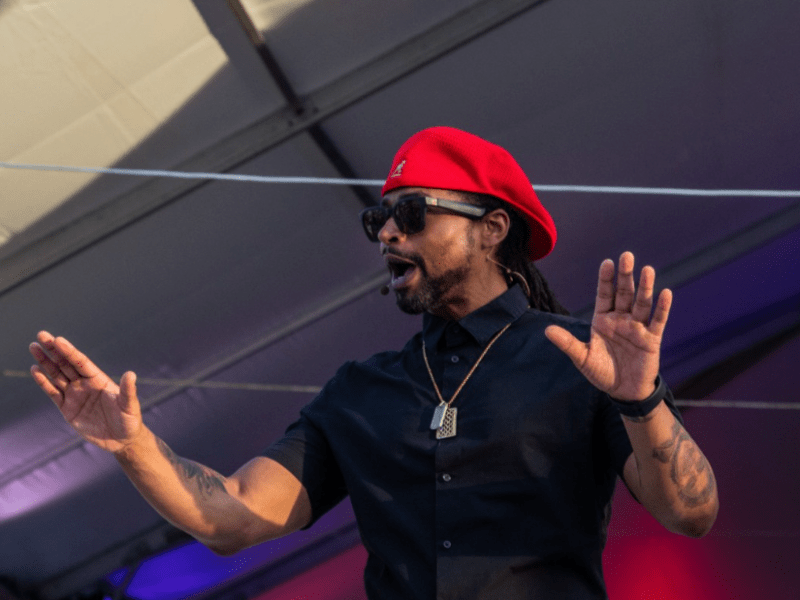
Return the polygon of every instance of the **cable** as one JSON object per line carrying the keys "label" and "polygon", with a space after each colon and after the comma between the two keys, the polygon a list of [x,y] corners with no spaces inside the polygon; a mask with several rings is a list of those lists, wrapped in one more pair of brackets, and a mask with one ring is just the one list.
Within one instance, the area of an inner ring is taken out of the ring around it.
{"label": "cable", "polygon": [[325,178],[294,176],[264,176],[237,174],[197,172],[186,172],[165,170],[133,169],[64,166],[58,165],[23,164],[0,162],[0,167],[5,168],[29,170],[70,172],[150,177],[162,177],[186,179],[207,179],[228,181],[270,183],[309,184],[352,185],[371,185],[376,186],[383,185],[384,180],[369,180],[338,178]]}
{"label": "cable", "polygon": [[[264,176],[239,174],[142,169],[132,169],[13,163],[0,161],[0,168],[27,170],[69,172],[148,177],[162,177],[186,179],[202,179],[243,182],[291,184],[383,186],[384,179],[364,179],[293,176]],[[535,184],[536,191],[557,192],[625,194],[689,196],[710,197],[755,197],[800,198],[800,190],[757,190],[735,189],[709,189],[607,186],[559,185]]]}
{"label": "cable", "polygon": [[[204,381],[193,379],[166,379],[137,377],[136,381],[137,385],[174,386],[182,386],[198,388],[223,389],[253,391],[281,392],[304,393],[315,394],[321,392],[322,386],[279,384],[245,383],[210,381]],[[3,370],[1,374],[5,377],[18,378],[26,378],[31,376],[27,371]],[[119,383],[120,377],[110,377]]]}
{"label": "cable", "polygon": [[[280,384],[244,383],[193,380],[189,379],[171,379],[141,378],[137,377],[137,384],[149,385],[172,386],[178,385],[197,388],[276,392],[283,392],[316,394],[321,391],[322,386]],[[676,405],[680,407],[707,408],[731,408],[765,410],[800,410],[800,402],[731,401],[723,400],[675,400]],[[3,377],[28,378],[31,374],[26,371],[2,370]],[[120,381],[117,376],[116,381]]]}
{"label": "cable", "polygon": [[800,190],[756,190],[734,189],[712,189],[674,188],[644,187],[602,186],[562,185],[536,185],[536,191],[596,193],[625,194],[660,195],[694,196],[709,197],[778,197],[789,198],[800,197]]}
{"label": "cable", "polygon": [[676,405],[680,407],[720,408],[734,408],[745,409],[768,410],[800,410],[800,402],[776,402],[754,401],[737,401],[715,400],[676,400]]}

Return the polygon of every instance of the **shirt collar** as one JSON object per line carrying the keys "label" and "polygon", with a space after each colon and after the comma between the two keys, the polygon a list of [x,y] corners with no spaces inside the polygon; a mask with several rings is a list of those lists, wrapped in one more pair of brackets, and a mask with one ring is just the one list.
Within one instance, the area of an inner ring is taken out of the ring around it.
{"label": "shirt collar", "polygon": [[440,317],[425,313],[423,317],[423,336],[427,347],[435,347],[447,330],[460,329],[466,332],[481,346],[485,346],[497,332],[507,324],[514,321],[524,314],[529,306],[529,301],[520,286],[514,285],[505,292],[490,302],[465,316],[457,322],[458,327],[453,327],[454,322]]}

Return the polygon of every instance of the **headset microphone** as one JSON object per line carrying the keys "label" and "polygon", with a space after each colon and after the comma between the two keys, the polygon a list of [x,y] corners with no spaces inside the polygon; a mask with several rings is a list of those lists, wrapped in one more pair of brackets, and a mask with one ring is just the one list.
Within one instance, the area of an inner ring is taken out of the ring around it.
{"label": "headset microphone", "polygon": [[385,296],[389,294],[390,290],[389,286],[385,284],[384,285],[380,287],[380,293]]}

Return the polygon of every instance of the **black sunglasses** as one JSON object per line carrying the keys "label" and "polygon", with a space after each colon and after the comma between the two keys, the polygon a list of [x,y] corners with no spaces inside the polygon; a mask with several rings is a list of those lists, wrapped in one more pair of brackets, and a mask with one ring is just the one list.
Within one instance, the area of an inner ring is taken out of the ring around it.
{"label": "black sunglasses", "polygon": [[369,207],[360,212],[363,227],[368,238],[374,242],[378,242],[378,234],[388,220],[393,218],[399,230],[405,234],[415,234],[424,230],[427,207],[431,206],[441,208],[474,219],[479,219],[487,212],[486,208],[452,200],[440,199],[416,194],[401,197],[392,207],[383,206]]}

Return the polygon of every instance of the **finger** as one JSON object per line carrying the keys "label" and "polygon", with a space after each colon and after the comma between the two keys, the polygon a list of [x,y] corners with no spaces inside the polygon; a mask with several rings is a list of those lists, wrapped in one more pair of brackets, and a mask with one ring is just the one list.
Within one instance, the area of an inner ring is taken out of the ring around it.
{"label": "finger", "polygon": [[601,264],[598,277],[598,281],[597,294],[595,304],[595,313],[601,313],[610,312],[614,307],[614,272],[615,268],[614,263],[611,259],[605,259]]}
{"label": "finger", "polygon": [[29,345],[29,351],[38,363],[38,368],[51,380],[53,384],[61,390],[65,389],[69,382],[60,369],[49,357],[43,348],[39,344],[34,342]]}
{"label": "finger", "polygon": [[668,289],[663,289],[659,295],[653,317],[648,329],[660,338],[663,334],[668,318],[672,302],[672,292]]}
{"label": "finger", "polygon": [[37,341],[43,344],[52,343],[54,336],[47,331],[43,330],[38,332],[37,336]]}
{"label": "finger", "polygon": [[64,401],[64,397],[60,390],[56,387],[53,384],[46,374],[37,366],[31,366],[31,374],[34,380],[39,386],[51,399],[60,410]]}
{"label": "finger", "polygon": [[50,359],[59,369],[67,381],[79,380],[80,376],[70,363],[70,361],[64,356],[63,352],[58,346],[56,338],[46,331],[41,331],[37,336],[38,343],[43,348],[50,358]]}
{"label": "finger", "polygon": [[647,324],[649,320],[652,309],[653,299],[653,290],[655,279],[655,270],[650,266],[646,266],[641,270],[639,285],[635,297],[635,301],[631,313],[634,320]]}
{"label": "finger", "polygon": [[[61,336],[55,339],[54,344],[67,367],[78,377],[91,378],[103,373],[91,360],[76,348],[67,340]],[[59,361],[58,365],[64,369],[64,365]]]}
{"label": "finger", "polygon": [[620,256],[616,288],[616,292],[614,300],[614,311],[626,313],[630,312],[633,304],[635,291],[633,275],[634,263],[634,255],[630,252],[625,252]]}
{"label": "finger", "polygon": [[547,338],[571,359],[575,365],[579,367],[584,364],[588,353],[588,345],[580,341],[566,330],[558,326],[552,325],[545,328],[545,334]]}
{"label": "finger", "polygon": [[139,414],[141,410],[137,395],[136,386],[136,375],[133,371],[128,371],[120,378],[120,393],[118,397],[118,404],[121,410],[128,414]]}

